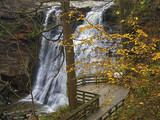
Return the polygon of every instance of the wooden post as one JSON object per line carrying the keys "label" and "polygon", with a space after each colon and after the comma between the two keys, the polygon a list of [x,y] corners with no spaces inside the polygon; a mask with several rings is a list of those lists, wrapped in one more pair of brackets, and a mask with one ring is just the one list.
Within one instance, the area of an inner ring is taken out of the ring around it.
{"label": "wooden post", "polygon": [[110,117],[112,113],[111,112],[111,108],[108,112],[109,116]]}
{"label": "wooden post", "polygon": [[85,85],[85,82],[83,77],[82,80],[82,85]]}
{"label": "wooden post", "polygon": [[83,101],[85,104],[85,92],[83,90]]}
{"label": "wooden post", "polygon": [[94,112],[93,107],[93,101],[91,104],[91,112],[93,113]]}
{"label": "wooden post", "polygon": [[118,104],[116,104],[115,107],[115,111],[119,110],[118,109]]}
{"label": "wooden post", "polygon": [[96,77],[96,85],[97,83],[97,75]]}
{"label": "wooden post", "polygon": [[86,109],[87,105],[84,109],[84,116],[86,119],[87,116],[87,114],[86,111],[87,113]]}
{"label": "wooden post", "polygon": [[99,99],[98,97],[97,102],[98,107],[96,108],[99,108]]}
{"label": "wooden post", "polygon": [[125,105],[124,104],[125,99],[122,100],[122,105],[121,106]]}

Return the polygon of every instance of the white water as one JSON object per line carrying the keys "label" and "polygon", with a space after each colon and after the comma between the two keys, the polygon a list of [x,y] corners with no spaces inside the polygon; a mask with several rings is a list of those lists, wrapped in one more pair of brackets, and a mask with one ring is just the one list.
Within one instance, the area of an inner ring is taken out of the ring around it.
{"label": "white water", "polygon": [[[103,26],[102,19],[103,11],[107,9],[113,4],[115,3],[111,2],[109,4],[103,3],[105,2],[100,2],[100,4],[94,5],[91,10],[91,11],[87,13],[86,18],[86,20],[84,20],[83,24],[77,27],[75,33],[76,34],[78,34],[78,36],[75,41],[74,39],[74,44],[76,45],[75,50],[76,62],[82,61],[83,57],[84,58],[90,57],[82,62],[80,66],[77,65],[77,67],[79,67],[94,62],[99,61],[101,60],[103,56],[106,57],[105,55],[101,55],[103,54],[99,51],[95,50],[95,49],[100,47],[104,48],[106,47],[105,44],[100,41],[96,39],[93,39],[93,41],[92,45],[91,45],[81,42],[81,40],[89,40],[94,36],[99,35],[100,32],[95,28],[87,29],[83,32],[79,33],[79,34],[77,33],[81,27],[83,27],[90,24],[89,23],[93,24],[91,25],[96,25]],[[90,66],[92,67],[87,70],[87,68],[77,70],[76,73],[77,76],[81,74],[94,74],[95,70],[95,66]],[[85,73],[83,72],[84,70],[85,69]],[[101,57],[99,56],[100,54],[101,56]],[[97,68],[96,69],[97,71]]]}
{"label": "white water", "polygon": [[[63,46],[58,46],[59,41],[54,42],[46,40],[43,36],[41,42],[41,47],[39,53],[39,57],[37,71],[32,93],[33,93],[34,100],[36,100],[36,103],[48,105],[46,113],[47,112],[55,112],[58,107],[68,103],[68,99],[66,95],[66,70],[64,66],[66,66],[65,60],[64,63],[63,62],[63,53],[61,53],[62,47]],[[45,30],[48,25],[48,20],[52,12],[53,13],[54,11],[54,15],[57,17],[56,20],[58,23],[59,19],[57,16],[61,14],[61,11],[59,7],[53,6],[52,8],[47,11],[44,26],[44,28]],[[45,36],[49,39],[56,40],[59,36],[62,31],[62,29],[63,28],[59,27],[55,29],[50,31],[43,34]],[[60,70],[61,71],[58,71],[62,63],[64,64],[63,65]],[[30,99],[30,96],[29,96],[25,99]],[[58,73],[60,73],[56,76],[54,76]],[[58,57],[56,56],[59,55]]]}
{"label": "white water", "polygon": [[[47,112],[54,112],[60,106],[66,103],[68,103],[68,99],[66,95],[66,81],[67,79],[66,74],[66,70],[64,66],[66,65],[65,59],[62,67],[59,72],[59,74],[55,77],[53,77],[57,74],[58,70],[62,63],[64,55],[61,53],[60,57],[59,55],[55,61],[54,62],[54,58],[59,54],[62,49],[62,46],[57,46],[60,41],[54,42],[48,41],[44,38],[42,38],[41,42],[41,46],[39,54],[39,58],[36,76],[35,81],[33,88],[33,91],[32,91],[34,98],[38,103],[48,105],[46,113]],[[104,46],[101,42],[97,42],[95,39],[95,43],[91,46],[90,46],[86,44],[82,44],[81,41],[74,41],[74,42],[77,46],[75,49],[76,61],[78,61],[85,57],[90,57],[89,61],[86,63],[90,63],[99,59],[97,58],[93,58],[91,57],[96,55],[101,54],[93,50],[97,47],[100,46]],[[86,18],[88,21],[95,25],[102,25],[102,15],[103,11],[113,4],[113,2],[109,4],[105,5],[107,3],[105,2],[95,2],[97,3],[93,6],[91,11],[87,13]],[[90,37],[98,34],[98,31],[94,29],[89,29],[91,30],[86,30],[85,33],[80,33],[76,39],[79,40],[86,39],[90,39]],[[60,7],[53,6],[52,8],[47,11],[44,26],[45,30],[48,25],[48,19],[52,12],[56,16],[58,16],[61,12],[62,11],[58,8]],[[50,31],[43,34],[44,35],[48,38],[53,39],[57,39],[62,29],[63,28],[59,27],[55,29]],[[83,23],[83,24],[77,27],[75,33],[79,30],[79,28],[89,24],[88,23],[85,19]],[[81,73],[81,70],[77,70],[76,73],[77,75]],[[82,53],[82,49],[87,49],[83,52]],[[31,98],[30,97],[29,95],[26,99],[27,99]],[[56,21],[60,20],[56,17]]]}

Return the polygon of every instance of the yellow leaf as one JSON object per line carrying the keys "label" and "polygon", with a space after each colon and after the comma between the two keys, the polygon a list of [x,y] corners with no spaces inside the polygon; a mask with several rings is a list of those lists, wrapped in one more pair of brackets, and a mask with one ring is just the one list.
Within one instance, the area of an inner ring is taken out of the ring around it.
{"label": "yellow leaf", "polygon": [[125,22],[123,21],[125,20],[121,20],[121,23]]}
{"label": "yellow leaf", "polygon": [[158,93],[158,96],[160,96],[160,93]]}
{"label": "yellow leaf", "polygon": [[138,17],[134,17],[135,20],[138,20]]}
{"label": "yellow leaf", "polygon": [[58,42],[58,46],[60,46],[63,42],[62,40],[59,44]]}
{"label": "yellow leaf", "polygon": [[141,102],[139,104],[143,105],[145,103]]}
{"label": "yellow leaf", "polygon": [[121,13],[118,11],[115,13],[118,15]]}
{"label": "yellow leaf", "polygon": [[130,100],[130,102],[133,102],[133,100]]}
{"label": "yellow leaf", "polygon": [[109,95],[104,96],[107,97],[109,97]]}
{"label": "yellow leaf", "polygon": [[108,100],[111,101],[111,99]]}

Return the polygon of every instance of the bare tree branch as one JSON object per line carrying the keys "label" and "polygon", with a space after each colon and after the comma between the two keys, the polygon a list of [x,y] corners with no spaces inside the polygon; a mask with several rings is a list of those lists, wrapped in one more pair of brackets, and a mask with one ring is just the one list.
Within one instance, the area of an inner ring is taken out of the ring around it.
{"label": "bare tree branch", "polygon": [[57,39],[55,40],[47,38],[46,36],[42,34],[41,36],[45,38],[46,40],[50,41],[55,42],[59,40],[60,40],[61,37],[63,33],[63,31],[62,31]]}
{"label": "bare tree branch", "polygon": [[47,32],[59,26],[61,26],[61,24],[58,24],[46,30],[44,30],[35,35],[37,37],[41,35],[42,33]]}
{"label": "bare tree branch", "polygon": [[12,88],[9,82],[6,82],[2,80],[0,80],[0,82],[6,85],[7,87],[8,85],[10,89],[13,93],[14,94],[19,98],[22,99],[24,97],[22,97],[15,93],[15,92]]}
{"label": "bare tree branch", "polygon": [[54,75],[54,79],[59,73],[61,68],[62,68],[64,61],[65,56],[64,51],[63,49],[62,53],[63,51],[63,59],[61,64],[59,68],[58,67],[58,71],[57,74]]}
{"label": "bare tree branch", "polygon": [[56,60],[61,54],[64,50],[63,45],[60,52],[52,61],[52,62]]}

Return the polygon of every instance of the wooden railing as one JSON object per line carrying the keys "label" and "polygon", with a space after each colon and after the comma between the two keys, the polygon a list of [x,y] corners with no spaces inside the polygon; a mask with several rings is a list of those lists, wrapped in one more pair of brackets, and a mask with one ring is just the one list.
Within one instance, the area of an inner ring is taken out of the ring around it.
{"label": "wooden railing", "polygon": [[92,99],[98,95],[99,94],[96,94],[89,92],[78,90],[77,91],[77,100],[83,104],[83,103],[87,103],[88,102]]}
{"label": "wooden railing", "polygon": [[96,120],[105,120],[109,118],[110,116],[111,118],[111,115],[115,112],[121,107],[123,106],[125,99],[126,98],[123,99],[111,108],[106,112],[99,118]]}
{"label": "wooden railing", "polygon": [[[77,90],[77,99],[78,103],[83,104],[80,106],[70,114],[66,117],[63,119],[61,120],[82,120],[89,116],[91,114],[97,109],[99,108],[99,101],[100,95],[98,94],[93,93],[80,90]],[[77,78],[77,87],[80,86],[82,86],[89,83],[105,83],[109,81],[106,76],[85,76]],[[119,102],[111,108],[101,116],[98,120],[106,120],[108,118],[124,104],[125,98]]]}
{"label": "wooden railing", "polygon": [[105,83],[109,81],[106,76],[84,76],[77,78],[77,86],[86,85],[84,84],[93,83],[97,83],[95,84],[100,83]]}
{"label": "wooden railing", "polygon": [[[80,102],[81,106],[80,106],[69,115],[63,119],[61,120],[82,120],[87,117],[91,114],[97,109],[99,108],[99,99],[100,95],[98,94],[93,93],[80,90],[77,90],[77,100],[79,104]],[[101,84],[103,79],[107,83],[106,78],[99,77],[95,76],[85,76],[77,78],[77,87],[82,85],[82,86],[89,83],[100,83],[101,81]]]}
{"label": "wooden railing", "polygon": [[99,108],[99,99],[100,95],[98,94],[96,94],[92,93],[79,90],[77,90],[77,97],[78,103],[79,101],[82,105],[80,106],[69,115],[65,118],[61,120],[82,120],[87,117],[95,111],[95,110]]}

